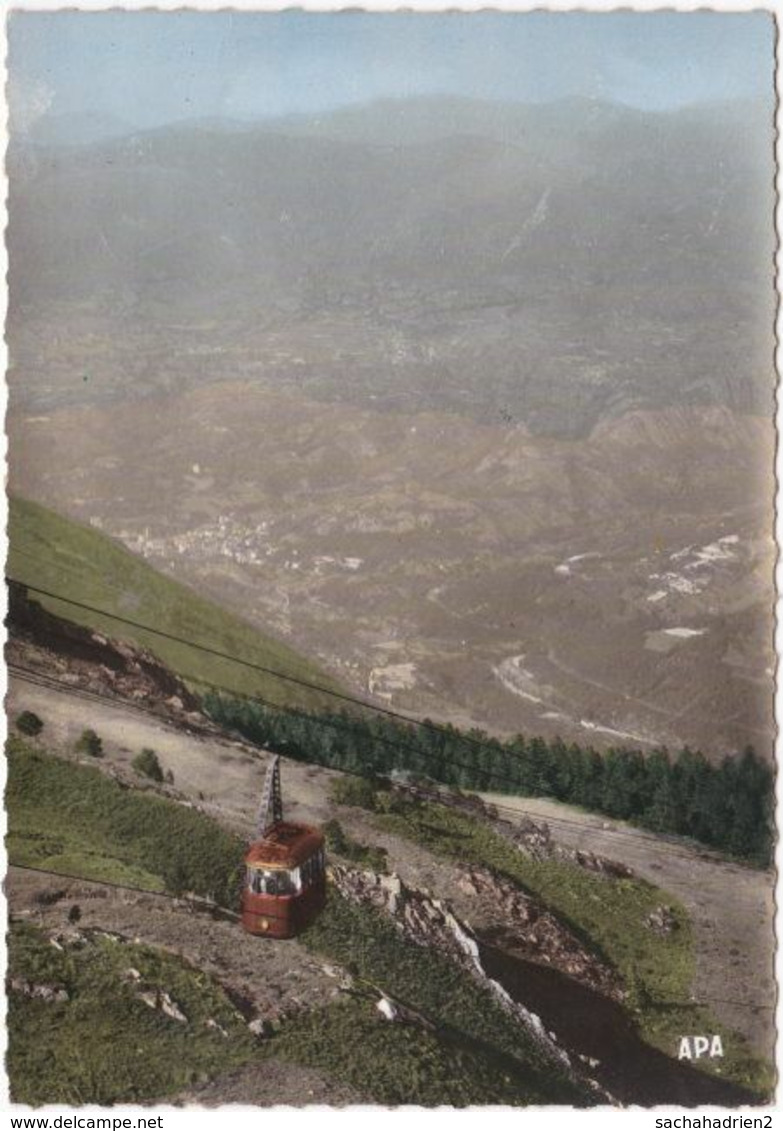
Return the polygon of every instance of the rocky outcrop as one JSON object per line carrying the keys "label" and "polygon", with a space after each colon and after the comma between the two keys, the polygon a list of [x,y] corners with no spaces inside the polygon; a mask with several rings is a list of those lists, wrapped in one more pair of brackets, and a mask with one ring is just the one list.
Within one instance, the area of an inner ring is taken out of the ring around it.
{"label": "rocky outcrop", "polygon": [[142,990],[136,995],[143,1003],[160,1012],[171,1019],[180,1023],[187,1023],[187,1017],[177,1003],[173,1000],[168,992],[157,988]]}
{"label": "rocky outcrop", "polygon": [[672,908],[665,905],[661,905],[653,910],[645,919],[646,926],[655,933],[662,936],[667,936],[677,929],[679,925],[677,918]]}
{"label": "rocky outcrop", "polygon": [[[585,1079],[565,1051],[547,1031],[540,1018],[511,997],[504,987],[488,976],[482,965],[478,942],[471,929],[455,915],[444,901],[434,899],[424,892],[408,887],[396,874],[380,875],[370,872],[359,872],[337,864],[331,864],[331,879],[341,895],[352,901],[376,907],[390,917],[403,935],[413,942],[450,958],[464,969],[483,986],[500,1007],[525,1028],[539,1046],[574,1078]],[[399,1003],[384,994],[377,1005],[388,1020],[396,1020]]]}
{"label": "rocky outcrop", "polygon": [[626,865],[588,851],[570,848],[553,839],[549,824],[544,821],[535,821],[521,813],[514,822],[499,817],[497,806],[486,802],[476,794],[466,794],[432,783],[426,788],[397,776],[393,783],[400,793],[439,803],[492,823],[494,830],[526,854],[538,860],[549,859],[563,860],[597,874],[613,878],[633,878],[635,872]]}
{"label": "rocky outcrop", "polygon": [[517,825],[509,827],[514,829],[510,836],[516,846],[535,859],[551,859],[562,860],[597,874],[613,878],[633,878],[634,874],[633,870],[625,864],[603,857],[589,851],[567,847],[553,839],[549,825],[545,822],[535,822],[528,818],[522,817]]}
{"label": "rocky outcrop", "polygon": [[56,679],[69,686],[132,701],[136,700],[164,714],[194,723],[202,720],[198,702],[179,678],[149,651],[127,641],[112,639],[100,633],[54,615],[30,597],[26,588],[14,582],[9,588],[7,662],[41,673],[41,678]]}
{"label": "rocky outcrop", "polygon": [[479,950],[473,941],[471,932],[453,914],[447,904],[406,885],[396,873],[381,875],[368,871],[360,872],[335,863],[330,866],[331,878],[340,894],[354,902],[372,905],[388,914],[405,937],[414,943],[434,949],[449,956],[464,967],[471,968]]}
{"label": "rocky outcrop", "polygon": [[495,875],[486,869],[471,867],[464,870],[458,882],[462,891],[485,901],[490,899],[494,907],[499,910],[502,927],[493,932],[496,941],[500,940],[522,958],[558,970],[585,985],[617,1001],[622,1001],[625,995],[615,972],[588,950],[570,929],[536,900],[522,891],[514,884]]}

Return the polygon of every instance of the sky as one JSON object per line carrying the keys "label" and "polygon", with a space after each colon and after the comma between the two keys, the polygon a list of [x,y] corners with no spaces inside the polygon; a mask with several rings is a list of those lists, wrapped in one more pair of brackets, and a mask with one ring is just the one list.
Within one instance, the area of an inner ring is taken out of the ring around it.
{"label": "sky", "polygon": [[13,130],[25,133],[44,114],[98,113],[113,116],[139,129],[174,121],[219,116],[251,120],[301,112],[314,113],[380,98],[447,94],[501,101],[547,101],[572,95],[614,100],[642,109],[668,110],[703,101],[773,97],[774,23],[770,13],[544,13],[450,13],[278,12],[70,12],[13,12],[9,17],[9,86]]}

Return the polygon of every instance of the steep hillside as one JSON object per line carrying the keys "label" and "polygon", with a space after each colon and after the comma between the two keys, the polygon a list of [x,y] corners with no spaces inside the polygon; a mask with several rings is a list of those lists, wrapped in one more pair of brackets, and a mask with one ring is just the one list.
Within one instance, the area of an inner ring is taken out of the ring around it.
{"label": "steep hillside", "polygon": [[[11,497],[9,515],[9,555],[7,571],[13,578],[185,639],[192,640],[230,656],[282,672],[297,679],[337,688],[337,684],[316,666],[291,649],[183,585],[164,576],[108,536],[27,500]],[[66,619],[101,630],[111,636],[133,640],[149,650],[191,684],[212,683],[230,687],[243,694],[259,694],[281,704],[317,705],[330,701],[326,697],[218,657],[58,600],[31,594],[47,608]]]}

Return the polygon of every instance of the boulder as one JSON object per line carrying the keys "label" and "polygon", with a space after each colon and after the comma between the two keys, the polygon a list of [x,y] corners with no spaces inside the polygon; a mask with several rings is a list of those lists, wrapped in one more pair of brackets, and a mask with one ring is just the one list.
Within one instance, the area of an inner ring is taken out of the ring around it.
{"label": "boulder", "polygon": [[645,919],[645,925],[655,933],[664,936],[668,935],[678,928],[678,922],[675,913],[671,907],[664,905],[660,905],[651,912]]}
{"label": "boulder", "polygon": [[64,987],[45,983],[34,983],[19,977],[14,977],[9,980],[8,987],[11,992],[15,992],[30,998],[37,999],[49,1003],[69,1001],[70,997],[69,993]]}

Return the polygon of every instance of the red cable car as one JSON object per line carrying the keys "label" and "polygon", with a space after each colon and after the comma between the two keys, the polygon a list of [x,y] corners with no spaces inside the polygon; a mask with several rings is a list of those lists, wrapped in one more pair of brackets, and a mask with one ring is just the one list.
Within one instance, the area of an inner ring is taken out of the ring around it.
{"label": "red cable car", "polygon": [[245,881],[242,894],[242,925],[249,933],[276,938],[288,938],[297,934],[312,922],[324,905],[326,896],[324,837],[316,828],[283,821],[279,758],[276,754],[269,766],[259,815],[257,838],[250,845],[245,857]]}

